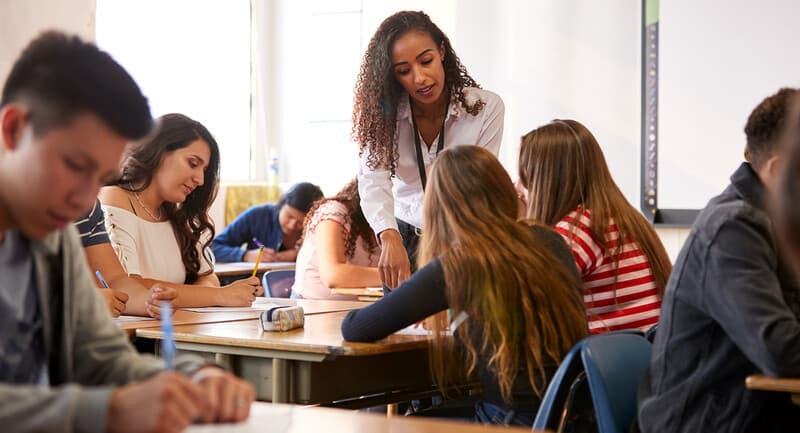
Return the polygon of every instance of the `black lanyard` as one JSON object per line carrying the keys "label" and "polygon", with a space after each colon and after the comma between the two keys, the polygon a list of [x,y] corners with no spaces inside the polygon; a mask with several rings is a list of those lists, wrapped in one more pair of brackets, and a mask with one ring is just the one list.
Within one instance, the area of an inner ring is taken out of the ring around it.
{"label": "black lanyard", "polygon": [[[419,175],[424,193],[427,179],[422,153],[422,150],[420,142],[420,138],[413,111],[412,108],[411,113],[415,144]],[[447,112],[446,112],[442,123],[437,146],[436,155],[438,156],[439,152],[443,149],[445,136],[445,123],[447,116]]]}

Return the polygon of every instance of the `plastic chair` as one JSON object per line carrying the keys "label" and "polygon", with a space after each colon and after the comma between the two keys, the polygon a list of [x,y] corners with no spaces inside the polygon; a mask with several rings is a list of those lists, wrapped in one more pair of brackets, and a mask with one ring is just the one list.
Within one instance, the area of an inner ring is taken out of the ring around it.
{"label": "plastic chair", "polygon": [[650,342],[653,343],[655,338],[658,326],[658,323],[656,323],[647,330],[645,334],[645,338]]}
{"label": "plastic chair", "polygon": [[[588,337],[577,344],[565,357],[551,381],[546,391],[533,425],[534,429],[562,429],[578,393],[586,391],[583,387],[587,382],[599,433],[624,433],[628,431],[636,415],[637,400],[636,395],[639,381],[650,361],[651,344],[640,333],[630,332],[613,332]],[[559,419],[555,416],[557,410],[562,410]]]}
{"label": "plastic chair", "polygon": [[264,289],[265,296],[269,297],[284,298],[289,298],[291,294],[291,290],[295,279],[295,270],[291,269],[279,270],[269,271],[264,274],[262,278],[262,285]]}

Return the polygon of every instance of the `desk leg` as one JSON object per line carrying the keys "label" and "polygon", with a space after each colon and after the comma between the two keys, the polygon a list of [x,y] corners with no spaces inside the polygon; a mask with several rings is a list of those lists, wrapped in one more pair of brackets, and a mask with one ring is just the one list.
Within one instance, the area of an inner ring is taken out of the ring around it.
{"label": "desk leg", "polygon": [[289,361],[285,359],[272,359],[272,403],[289,403]]}
{"label": "desk leg", "polygon": [[216,353],[215,356],[215,363],[220,366],[233,373],[236,374],[233,368],[232,356],[228,354],[224,354]]}

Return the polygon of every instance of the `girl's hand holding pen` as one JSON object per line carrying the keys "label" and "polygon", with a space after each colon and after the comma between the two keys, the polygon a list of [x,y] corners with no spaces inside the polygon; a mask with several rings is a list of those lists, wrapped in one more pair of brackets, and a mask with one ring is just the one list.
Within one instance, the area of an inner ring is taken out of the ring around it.
{"label": "girl's hand holding pen", "polygon": [[129,296],[124,292],[117,290],[109,289],[99,289],[100,293],[108,306],[111,313],[112,317],[118,317],[125,312],[126,306]]}
{"label": "girl's hand holding pen", "polygon": [[226,289],[221,291],[222,297],[219,301],[218,305],[223,306],[250,306],[255,300],[256,296],[263,296],[264,290],[260,283],[259,277],[250,277],[238,280],[224,287]]}

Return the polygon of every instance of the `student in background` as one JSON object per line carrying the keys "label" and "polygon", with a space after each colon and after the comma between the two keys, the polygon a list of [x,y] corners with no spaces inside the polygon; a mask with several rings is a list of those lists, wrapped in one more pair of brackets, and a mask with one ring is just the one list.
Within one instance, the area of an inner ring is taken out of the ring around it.
{"label": "student in background", "polygon": [[159,118],[157,135],[133,146],[124,158],[121,177],[114,186],[103,188],[100,194],[109,235],[120,262],[128,274],[137,278],[146,286],[157,284],[176,289],[178,294],[174,302],[176,307],[231,306],[248,306],[263,292],[257,277],[242,279],[222,288],[212,269],[213,261],[208,247],[213,237],[214,229],[208,215],[208,210],[215,194],[219,171],[219,153],[216,141],[203,125],[181,114],[168,114]]}
{"label": "student in background", "polygon": [[334,295],[330,292],[330,288],[343,287],[380,287],[381,283],[377,267],[379,250],[374,234],[366,221],[361,209],[357,180],[353,179],[336,196],[317,201],[310,210],[305,223],[303,240],[297,259],[295,282],[293,293],[303,298],[318,299],[353,299],[355,296]]}
{"label": "student in background", "polygon": [[[99,200],[95,200],[92,210],[87,214],[78,219],[75,223],[90,269],[99,272],[104,281],[95,278],[98,289],[105,300],[113,317],[117,317],[124,313],[129,315],[146,316],[160,318],[160,303],[164,301],[173,301],[177,294],[174,289],[156,284],[149,290],[136,279],[128,276],[120,264],[110,242],[104,223],[104,217]],[[109,285],[104,288],[104,283]]]}
{"label": "student in background", "polygon": [[[787,150],[778,145],[781,132],[787,124],[798,120],[787,118],[789,103],[798,90],[785,88],[762,101],[749,116],[744,130],[747,140],[744,163],[732,174],[730,185],[701,211],[678,257],[665,294],[661,318],[653,347],[651,363],[639,391],[638,423],[642,432],[685,432],[714,431],[759,432],[790,431],[800,424],[800,408],[792,404],[788,394],[753,391],[745,388],[745,378],[752,374],[786,377],[800,377],[800,289],[797,276],[780,254],[767,205],[776,192],[781,171],[786,162]],[[793,188],[800,187],[795,173]]]}
{"label": "student in background", "polygon": [[571,249],[584,283],[584,295],[591,333],[622,329],[637,328],[645,330],[658,322],[662,296],[671,268],[670,260],[652,225],[626,199],[612,178],[601,149],[595,138],[585,126],[575,120],[556,120],[532,131],[522,137],[519,162],[520,183],[526,192],[527,207],[526,218],[555,228],[564,238]]}
{"label": "student in background", "polygon": [[[322,198],[323,194],[319,187],[311,183],[303,182],[294,185],[281,197],[277,204],[269,203],[251,207],[241,214],[214,239],[211,246],[218,262],[255,262],[258,256],[260,246],[265,245],[262,262],[295,261],[298,253],[297,245],[302,235],[304,221],[307,213],[315,201]],[[242,249],[242,244],[246,244],[246,248]]]}
{"label": "student in background", "polygon": [[397,287],[416,267],[415,259],[420,230],[424,227],[422,207],[426,173],[440,151],[451,146],[468,143],[484,147],[497,156],[502,138],[504,113],[504,105],[499,96],[481,88],[462,65],[447,36],[422,12],[402,11],[384,20],[372,38],[365,53],[356,85],[353,118],[353,137],[360,146],[361,163],[358,177],[362,208],[368,222],[380,240],[381,252],[379,267],[382,281],[389,288]]}
{"label": "student in background", "polygon": [[217,368],[184,358],[176,366],[177,372],[164,372],[164,362],[136,353],[125,335],[115,326],[93,284],[75,228],[70,224],[92,206],[101,185],[118,173],[120,157],[128,140],[141,138],[151,129],[152,121],[146,99],[124,69],[98,47],[60,33],[47,32],[32,41],[11,68],[0,102],[0,292],[0,424],[6,432],[179,432],[195,420],[235,422],[246,418],[255,393],[252,386]]}
{"label": "student in background", "polygon": [[423,266],[398,288],[376,303],[348,314],[342,324],[343,337],[349,341],[374,341],[434,314],[451,309],[458,346],[442,335],[441,321],[434,321],[431,364],[438,384],[444,389],[457,377],[476,376],[481,384],[482,393],[475,407],[475,419],[484,422],[499,422],[531,426],[549,379],[569,349],[588,333],[581,293],[581,284],[568,248],[558,234],[543,226],[528,226],[517,222],[517,199],[511,179],[492,153],[478,146],[456,146],[442,152],[433,166],[425,196],[425,229],[421,239],[420,262]]}

